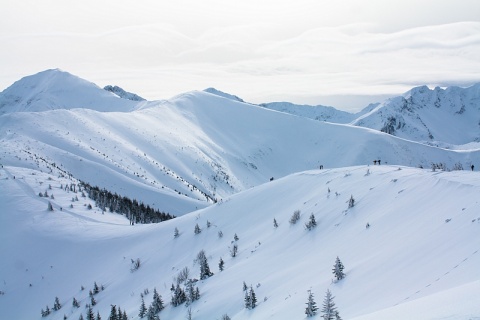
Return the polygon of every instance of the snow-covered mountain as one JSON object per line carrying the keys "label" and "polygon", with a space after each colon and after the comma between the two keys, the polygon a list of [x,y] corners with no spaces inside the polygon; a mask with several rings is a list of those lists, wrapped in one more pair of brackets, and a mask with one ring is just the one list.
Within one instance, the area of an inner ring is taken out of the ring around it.
{"label": "snow-covered mountain", "polygon": [[444,89],[437,87],[432,90],[425,86],[414,88],[402,96],[389,99],[379,105],[375,109],[352,122],[353,125],[361,126],[383,131],[406,139],[434,144],[440,144],[463,145],[472,142],[480,142],[480,83],[467,88],[451,87]]}
{"label": "snow-covered mountain", "polygon": [[[427,145],[363,127],[319,121],[242,102],[240,98],[214,90],[188,92],[164,101],[136,102],[122,98],[70,74],[55,69],[22,79],[1,93],[0,126],[0,256],[0,319],[41,319],[40,312],[59,298],[61,309],[48,315],[45,319],[78,319],[88,304],[106,320],[112,304],[121,307],[131,319],[138,319],[142,294],[148,307],[156,287],[167,307],[158,314],[163,319],[184,319],[190,309],[193,319],[220,319],[227,313],[231,319],[304,319],[308,290],[312,291],[320,309],[326,289],[332,290],[342,319],[473,319],[480,315],[479,238],[478,172],[438,170],[480,167],[480,150],[450,150]],[[157,224],[133,225],[122,215],[101,210],[78,190],[65,187],[81,180],[180,217]],[[172,307],[170,288],[186,266],[200,291],[200,300]],[[214,276],[201,280],[197,253],[203,249]],[[258,303],[254,309],[245,309],[243,281],[256,292]],[[345,265],[346,279],[333,281],[332,268],[337,255]],[[94,296],[95,306],[89,294],[94,282],[105,287]],[[317,226],[310,230],[305,227],[313,213]],[[298,209],[300,218],[296,225],[288,222]],[[364,110],[373,115],[382,105]],[[217,269],[221,257],[226,270]],[[81,308],[71,306],[75,297]],[[381,160],[382,165],[372,165],[374,160]],[[236,244],[237,256],[231,257]],[[176,227],[180,236],[174,237]]]}
{"label": "snow-covered mountain", "polygon": [[15,112],[34,112],[61,109],[86,108],[104,112],[111,111],[119,111],[123,112],[133,110],[139,107],[139,102],[120,98],[116,95],[103,89],[92,83],[64,71],[57,69],[51,69],[21,79],[0,93],[0,114]]}
{"label": "snow-covered mountain", "polygon": [[120,87],[116,86],[108,85],[104,87],[104,90],[111,92],[122,98],[134,101],[144,101],[147,100],[143,98],[136,94],[129,92],[126,91]]}
{"label": "snow-covered mountain", "polygon": [[128,112],[99,112],[91,109],[53,110],[46,112],[18,112],[0,115],[1,161],[6,164],[15,162],[17,157],[25,159],[25,166],[46,169],[54,164],[81,180],[125,196],[126,185],[137,186],[129,196],[176,215],[199,209],[215,201],[263,183],[272,177],[277,178],[296,172],[317,168],[321,165],[327,168],[369,164],[378,159],[390,164],[430,167],[432,163],[444,163],[448,169],[459,163],[466,167],[480,162],[480,151],[458,152],[422,145],[370,129],[322,122],[278,112],[199,91],[180,95],[168,101],[150,102],[149,108]]}
{"label": "snow-covered mountain", "polygon": [[213,94],[229,99],[240,102],[245,102],[244,100],[235,95],[230,94],[216,89],[212,87],[205,89],[202,91],[207,92]]}

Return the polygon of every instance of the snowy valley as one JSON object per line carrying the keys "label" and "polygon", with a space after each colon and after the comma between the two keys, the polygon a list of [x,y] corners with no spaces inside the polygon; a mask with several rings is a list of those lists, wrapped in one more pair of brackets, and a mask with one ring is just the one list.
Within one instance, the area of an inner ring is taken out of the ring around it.
{"label": "snowy valley", "polygon": [[[293,104],[257,106],[215,89],[187,92],[167,100],[146,101],[117,87],[106,90],[61,70],[48,70],[20,80],[0,94],[0,255],[0,319],[87,319],[87,306],[107,320],[113,305],[122,309],[129,319],[138,319],[142,296],[148,310],[155,289],[163,298],[164,308],[157,315],[162,319],[234,319],[304,319],[309,290],[319,307],[314,319],[321,319],[323,300],[328,289],[332,294],[342,319],[480,319],[480,251],[480,204],[477,199],[480,189],[480,151],[478,144],[479,87],[443,89],[415,88],[403,96],[370,106],[355,116],[333,109],[321,109],[328,119],[318,118],[312,110],[292,116]],[[138,201],[176,217],[156,224],[132,224],[125,216],[102,208],[82,192],[82,182]],[[190,301],[171,304],[175,286],[188,290],[188,284],[198,288],[200,296]],[[345,278],[337,281],[331,271],[338,256],[344,265]],[[396,132],[380,132],[386,120],[401,117],[403,125],[392,124]],[[255,307],[246,308],[245,297],[251,287],[258,299]],[[53,308],[56,296],[62,308],[42,317],[41,312]],[[213,275],[202,276],[205,261]],[[206,261],[197,257],[204,249]],[[94,283],[102,287],[97,294]]]}

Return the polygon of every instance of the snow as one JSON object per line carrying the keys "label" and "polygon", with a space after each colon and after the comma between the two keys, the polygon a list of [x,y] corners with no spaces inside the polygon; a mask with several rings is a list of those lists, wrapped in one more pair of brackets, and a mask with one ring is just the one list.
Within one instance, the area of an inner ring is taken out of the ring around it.
{"label": "snow", "polygon": [[[0,319],[41,319],[40,310],[52,306],[57,295],[63,307],[45,319],[78,319],[89,302],[88,292],[95,282],[106,288],[94,297],[99,303],[92,308],[106,320],[112,303],[126,311],[130,319],[137,319],[142,293],[148,288],[144,303],[150,304],[155,287],[167,306],[159,315],[161,319],[184,319],[187,313],[186,306],[170,306],[170,287],[180,270],[188,266],[192,278],[199,278],[199,267],[195,260],[199,250],[205,250],[213,277],[196,282],[202,297],[191,305],[193,319],[218,319],[225,313],[233,319],[304,319],[309,289],[320,307],[326,291],[331,290],[342,319],[475,319],[480,317],[480,273],[479,202],[480,172],[467,170],[445,171],[430,169],[431,163],[443,163],[450,169],[459,162],[465,169],[480,162],[480,152],[472,140],[454,150],[425,145],[366,128],[330,123],[270,110],[216,94],[199,91],[184,93],[169,100],[148,102],[128,110],[116,104],[106,112],[109,100],[133,102],[113,96],[100,88],[88,97],[96,103],[87,108],[70,108],[77,96],[86,96],[90,87],[77,78],[73,88],[58,93],[59,84],[44,87],[70,103],[54,104],[54,110],[39,108],[58,98],[40,98],[37,112],[22,107],[22,98],[0,117]],[[135,199],[179,217],[157,224],[131,226],[124,216],[99,210],[93,201],[63,187],[81,180]],[[255,290],[259,305],[250,311],[244,307],[243,281]],[[346,277],[335,282],[332,269],[337,256],[342,260]],[[313,212],[318,226],[309,231],[304,227]],[[294,226],[288,222],[295,210],[300,210],[300,220]],[[141,259],[140,269],[131,272],[131,260]],[[238,256],[231,257],[230,248],[238,244]],[[71,306],[74,296],[81,303],[79,310]],[[217,270],[220,257],[225,263],[225,271]],[[348,202],[353,195],[355,206],[349,209]],[[26,87],[24,80],[11,87]],[[194,235],[196,223],[203,231]],[[382,159],[382,165],[371,165],[377,159]],[[181,235],[174,239],[175,227]],[[54,211],[46,210],[50,201]],[[37,89],[43,80],[32,84]],[[65,73],[54,71],[55,77]],[[40,197],[47,190],[49,197]],[[272,226],[275,218],[279,228]]]}
{"label": "snow", "polygon": [[[190,268],[193,277],[198,278],[199,268],[193,259],[201,249],[205,249],[213,276],[198,283],[202,298],[191,305],[196,320],[218,318],[226,312],[233,319],[284,319],[303,318],[308,289],[313,291],[319,305],[327,289],[332,291],[341,316],[346,319],[427,319],[450,316],[456,319],[478,316],[480,245],[477,235],[480,227],[479,205],[476,199],[480,186],[478,172],[434,172],[430,170],[378,165],[301,172],[246,190],[210,207],[160,224],[131,226],[117,214],[102,214],[97,208],[89,211],[82,205],[90,200],[83,198],[70,209],[72,193],[62,192],[58,185],[68,183],[68,179],[24,168],[7,166],[1,171],[0,200],[3,205],[1,242],[2,262],[0,272],[3,276],[0,288],[5,294],[0,297],[1,318],[40,319],[40,309],[52,304],[57,295],[64,307],[49,319],[60,319],[65,314],[75,320],[85,308],[75,309],[70,306],[74,296],[84,306],[93,283],[104,284],[106,288],[96,298],[98,304],[93,308],[106,318],[111,304],[120,305],[133,320],[137,318],[141,292],[147,287],[151,293],[156,286],[166,303],[170,300],[169,288],[178,272],[185,266]],[[242,281],[253,286],[260,304],[253,310],[243,308]],[[182,319],[186,313],[186,307],[168,307],[159,314],[163,319]],[[338,255],[345,266],[346,279],[333,283],[332,267]],[[52,184],[54,212],[47,212],[47,199],[37,196]],[[235,232],[238,236],[239,255],[233,259],[228,252]],[[303,227],[310,213],[314,213],[318,224],[311,232]],[[295,226],[287,223],[294,210],[301,210],[301,219]],[[131,258],[143,261],[140,269],[132,273],[129,268]],[[225,263],[225,270],[221,273],[216,266],[221,256]],[[356,206],[347,210],[350,195],[355,197]],[[197,236],[193,231],[197,222],[203,231]],[[180,230],[180,236],[174,240],[173,233],[175,226]],[[273,217],[279,222],[279,228],[273,228]],[[224,233],[223,238],[218,238],[219,229]],[[151,294],[146,297],[147,305],[151,299]],[[463,297],[456,306],[457,297]],[[213,225],[206,227],[207,220]]]}

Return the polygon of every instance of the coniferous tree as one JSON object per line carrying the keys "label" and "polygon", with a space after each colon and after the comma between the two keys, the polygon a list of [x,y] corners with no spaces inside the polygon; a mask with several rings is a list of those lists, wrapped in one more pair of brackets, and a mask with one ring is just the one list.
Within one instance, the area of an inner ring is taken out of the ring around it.
{"label": "coniferous tree", "polygon": [[232,257],[236,257],[238,252],[238,246],[235,242],[230,250],[230,253]]}
{"label": "coniferous tree", "polygon": [[122,312],[120,306],[119,306],[117,310],[117,320],[122,320]]}
{"label": "coniferous tree", "polygon": [[248,309],[254,309],[256,306],[257,301],[255,292],[254,291],[252,286],[251,285],[250,290],[245,291],[245,307]]}
{"label": "coniferous tree", "polygon": [[201,229],[198,224],[199,223],[197,223],[194,230],[194,233],[197,234],[201,233]]}
{"label": "coniferous tree", "polygon": [[308,292],[308,297],[307,306],[305,310],[305,315],[306,313],[307,317],[311,317],[315,315],[316,315],[318,308],[316,305],[316,303],[314,300],[313,294],[310,289]]}
{"label": "coniferous tree", "polygon": [[221,320],[231,320],[231,318],[227,315],[229,314],[226,314],[222,315],[222,316]]}
{"label": "coniferous tree", "polygon": [[208,278],[214,274],[210,271],[206,255],[204,250],[201,250],[197,255],[197,260],[200,266],[200,279],[203,280]]}
{"label": "coniferous tree", "polygon": [[156,289],[157,288],[154,288],[152,305],[155,313],[156,314],[162,310],[164,309],[163,301],[162,300],[161,295],[159,295]]}
{"label": "coniferous tree", "polygon": [[97,302],[93,296],[91,298],[91,305],[94,306],[98,303]]}
{"label": "coniferous tree", "polygon": [[80,313],[79,320],[84,320],[82,313],[81,315]]}
{"label": "coniferous tree", "polygon": [[234,239],[234,241],[238,241],[239,239],[239,238],[235,232]]}
{"label": "coniferous tree", "polygon": [[146,313],[147,313],[147,309],[145,304],[143,296],[142,296],[140,309],[139,312],[139,317],[141,318],[145,317]]}
{"label": "coniferous tree", "polygon": [[222,258],[220,258],[219,265],[219,270],[222,271],[224,270],[224,262]]}
{"label": "coniferous tree", "polygon": [[72,303],[73,307],[79,308],[80,306],[79,302],[77,301],[75,297],[74,296]]}
{"label": "coniferous tree", "polygon": [[331,293],[330,290],[327,289],[326,295],[323,303],[323,307],[321,311],[322,312],[322,316],[324,320],[335,320],[336,315],[338,315],[335,304],[333,300],[334,298]]}
{"label": "coniferous tree", "polygon": [[355,198],[354,200],[353,195],[351,195],[351,198],[349,200],[348,208],[350,208],[354,207],[355,203]]}
{"label": "coniferous tree", "polygon": [[94,293],[94,295],[99,293],[100,290],[96,282],[94,282],[93,295]]}
{"label": "coniferous tree", "polygon": [[96,320],[101,320],[101,317],[98,311],[97,310]]}
{"label": "coniferous tree", "polygon": [[195,287],[195,283],[190,279],[186,282],[186,290],[187,305],[189,305],[200,298],[199,295],[198,287]]}
{"label": "coniferous tree", "polygon": [[62,306],[61,305],[59,301],[59,298],[57,297],[56,296],[53,308],[53,310],[57,311],[61,309]]}
{"label": "coniferous tree", "polygon": [[174,232],[174,238],[178,238],[179,236],[179,231],[177,227],[175,227]]}
{"label": "coniferous tree", "polygon": [[243,291],[247,291],[248,288],[244,280],[243,282]]}
{"label": "coniferous tree", "polygon": [[87,310],[86,319],[87,320],[95,320],[95,316],[94,314],[91,306],[88,306]]}
{"label": "coniferous tree", "polygon": [[274,228],[278,228],[278,224],[275,218],[273,220],[273,224]]}
{"label": "coniferous tree", "polygon": [[117,312],[116,305],[111,305],[111,310],[108,320],[118,320],[117,316]]}
{"label": "coniferous tree", "polygon": [[344,266],[342,262],[340,260],[338,256],[337,257],[334,266],[333,270],[332,270],[337,280],[340,280],[344,278],[345,277],[345,273],[343,272],[344,268]]}
{"label": "coniferous tree", "polygon": [[50,201],[48,203],[48,211],[54,211],[53,207]]}
{"label": "coniferous tree", "polygon": [[180,286],[181,285],[177,285],[174,292],[172,296],[172,305],[175,307],[184,303],[187,299],[186,295],[184,291]]}
{"label": "coniferous tree", "polygon": [[310,216],[309,220],[305,225],[307,229],[307,230],[311,230],[317,226],[317,225],[314,214],[312,213]]}

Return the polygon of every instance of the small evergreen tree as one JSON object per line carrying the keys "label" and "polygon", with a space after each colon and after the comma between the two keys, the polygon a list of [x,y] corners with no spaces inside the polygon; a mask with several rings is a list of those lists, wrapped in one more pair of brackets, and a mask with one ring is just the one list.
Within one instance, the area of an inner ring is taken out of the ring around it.
{"label": "small evergreen tree", "polygon": [[189,305],[200,298],[199,294],[199,290],[197,293],[198,287],[195,287],[195,283],[190,279],[186,282],[186,291],[187,305]]}
{"label": "small evergreen tree", "polygon": [[80,313],[79,320],[84,320],[82,313],[81,315]]}
{"label": "small evergreen tree", "polygon": [[224,262],[222,258],[220,258],[219,265],[219,270],[222,271],[224,270]]}
{"label": "small evergreen tree", "polygon": [[348,208],[353,208],[355,204],[355,198],[354,200],[353,195],[351,195],[351,198],[349,200]]}
{"label": "small evergreen tree", "polygon": [[48,203],[48,211],[54,211],[53,207],[50,201]]}
{"label": "small evergreen tree", "polygon": [[295,210],[292,215],[289,221],[292,225],[297,223],[300,219],[300,210]]}
{"label": "small evergreen tree", "polygon": [[210,271],[206,255],[204,250],[201,250],[197,255],[197,260],[200,266],[200,279],[203,280],[213,275],[214,274]]}
{"label": "small evergreen tree", "polygon": [[345,273],[343,272],[344,268],[344,266],[342,262],[340,260],[338,256],[337,257],[335,261],[334,267],[332,271],[338,281],[344,278],[345,277]]}
{"label": "small evergreen tree", "polygon": [[154,288],[152,305],[155,313],[156,314],[162,310],[164,309],[163,301],[160,294],[159,295],[156,289],[157,288]]}
{"label": "small evergreen tree", "polygon": [[311,230],[317,226],[317,225],[314,214],[312,213],[310,216],[308,223],[305,224],[307,230]]}
{"label": "small evergreen tree", "polygon": [[97,302],[93,296],[91,298],[91,305],[94,306],[98,303]]}
{"label": "small evergreen tree", "polygon": [[321,311],[322,312],[322,316],[324,320],[335,320],[336,317],[339,317],[335,304],[333,300],[334,298],[331,293],[328,289],[327,290],[323,304],[323,307]]}
{"label": "small evergreen tree", "polygon": [[94,314],[91,306],[88,306],[87,310],[86,319],[87,320],[95,320],[95,316]]}
{"label": "small evergreen tree", "polygon": [[97,310],[96,320],[101,320],[101,317],[98,311]]}
{"label": "small evergreen tree", "polygon": [[139,317],[141,318],[145,317],[146,313],[147,313],[147,309],[145,304],[143,296],[142,295],[141,301],[141,305],[139,311]]}
{"label": "small evergreen tree", "polygon": [[278,228],[278,224],[275,218],[273,220],[273,224],[274,228]]}
{"label": "small evergreen tree", "polygon": [[207,228],[210,228],[211,226],[211,222],[207,220]]}
{"label": "small evergreen tree", "polygon": [[250,290],[245,291],[245,307],[248,309],[254,309],[256,306],[257,302],[256,295],[254,291],[252,286],[251,285]]}
{"label": "small evergreen tree", "polygon": [[316,303],[314,300],[313,294],[310,289],[308,292],[308,297],[307,306],[305,310],[305,315],[306,313],[307,317],[311,317],[315,315],[316,315],[318,308],[316,305]]}
{"label": "small evergreen tree", "polygon": [[227,315],[229,314],[226,314],[222,315],[222,316],[221,320],[231,320],[231,318]]}
{"label": "small evergreen tree", "polygon": [[175,227],[174,232],[174,238],[178,238],[179,236],[179,231],[177,227]]}
{"label": "small evergreen tree", "polygon": [[116,305],[111,305],[111,310],[108,320],[118,320],[117,316],[117,312]]}
{"label": "small evergreen tree", "polygon": [[234,239],[234,241],[238,241],[239,239],[239,238],[235,232]]}
{"label": "small evergreen tree", "polygon": [[93,295],[94,293],[94,295],[99,293],[100,290],[96,282],[94,282]]}
{"label": "small evergreen tree", "polygon": [[53,308],[53,310],[57,311],[61,309],[62,306],[61,305],[59,301],[59,298],[57,297],[56,296]]}
{"label": "small evergreen tree", "polygon": [[117,320],[122,320],[122,312],[120,307],[119,305],[117,312]]}
{"label": "small evergreen tree", "polygon": [[201,233],[201,229],[198,224],[199,223],[197,223],[194,230],[194,233],[197,234]]}
{"label": "small evergreen tree", "polygon": [[73,307],[79,308],[80,306],[79,302],[77,301],[75,297],[74,296],[72,303]]}
{"label": "small evergreen tree", "polygon": [[244,280],[243,283],[243,290],[244,292],[247,291],[248,288]]}
{"label": "small evergreen tree", "polygon": [[220,229],[220,231],[218,231],[218,237],[221,238],[223,237],[223,233]]}
{"label": "small evergreen tree", "polygon": [[238,246],[235,242],[230,250],[230,253],[232,257],[236,257],[238,252]]}

